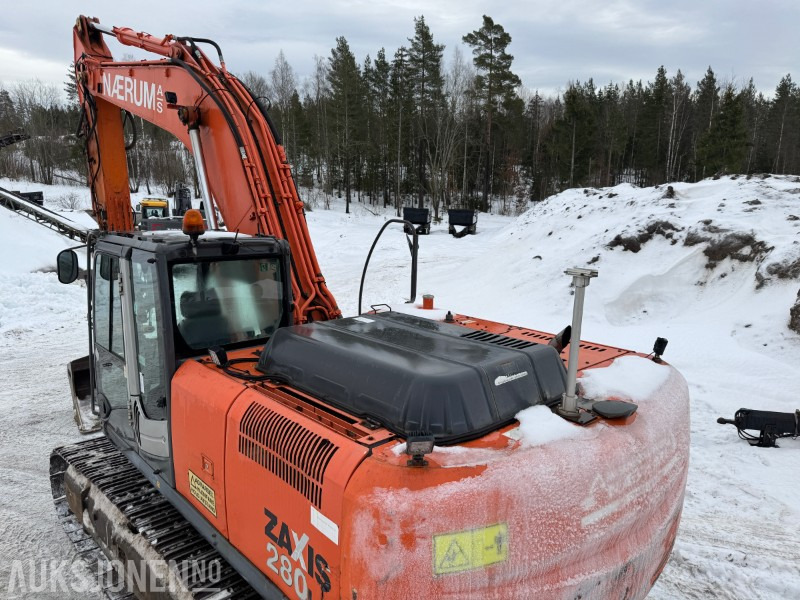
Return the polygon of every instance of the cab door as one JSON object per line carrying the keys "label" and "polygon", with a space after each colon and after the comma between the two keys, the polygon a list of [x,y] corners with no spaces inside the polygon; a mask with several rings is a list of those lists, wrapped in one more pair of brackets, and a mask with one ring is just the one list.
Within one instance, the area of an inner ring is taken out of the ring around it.
{"label": "cab door", "polygon": [[136,447],[136,438],[132,424],[132,415],[130,411],[128,384],[126,373],[126,352],[123,322],[121,258],[108,253],[98,251],[95,256],[93,287],[94,352],[97,394],[101,415],[106,431],[130,447]]}
{"label": "cab door", "polygon": [[166,360],[166,332],[171,330],[168,326],[159,280],[158,263],[152,252],[133,249],[130,260],[123,263],[123,271],[127,271],[125,293],[123,297],[123,308],[130,317],[130,357],[128,361],[128,374],[135,374],[135,381],[129,382],[133,420],[141,455],[155,468],[164,470],[167,465],[157,464],[170,457],[167,412],[171,361]]}
{"label": "cab door", "polygon": [[94,288],[94,336],[98,395],[106,431],[139,453],[155,469],[165,470],[169,463],[169,447],[167,414],[168,368],[164,350],[164,309],[160,298],[156,262],[151,253],[135,249],[120,256],[100,252],[96,254]]}

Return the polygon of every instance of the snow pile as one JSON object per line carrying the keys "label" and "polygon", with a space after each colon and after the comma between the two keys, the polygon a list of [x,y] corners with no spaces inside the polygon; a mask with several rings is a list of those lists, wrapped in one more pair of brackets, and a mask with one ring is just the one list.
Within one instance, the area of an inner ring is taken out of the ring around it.
{"label": "snow pile", "polygon": [[518,413],[515,418],[520,422],[519,428],[508,433],[517,438],[523,446],[538,446],[562,440],[578,438],[587,434],[587,430],[565,420],[551,411],[547,406],[540,405],[528,408]]}
{"label": "snow pile", "polygon": [[616,360],[610,367],[589,370],[584,373],[583,377],[579,380],[583,390],[583,397],[594,400],[602,400],[611,398],[641,402],[651,397],[656,390],[663,385],[669,375],[669,369],[664,365],[660,365],[650,360],[635,356],[626,356]]}

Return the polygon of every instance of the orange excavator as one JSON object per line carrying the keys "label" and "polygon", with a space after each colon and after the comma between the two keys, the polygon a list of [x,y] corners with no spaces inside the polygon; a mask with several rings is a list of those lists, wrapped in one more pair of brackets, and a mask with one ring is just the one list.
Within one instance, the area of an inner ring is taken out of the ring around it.
{"label": "orange excavator", "polygon": [[[70,365],[74,399],[84,391],[103,428],[101,436],[52,451],[51,484],[59,516],[79,552],[109,578],[107,585],[140,598],[278,598],[359,600],[421,598],[644,598],[670,556],[680,517],[688,466],[688,391],[682,376],[659,358],[665,344],[660,340],[654,357],[579,340],[583,293],[596,271],[574,268],[575,302],[572,330],[555,335],[456,314],[441,320],[381,309],[343,319],[320,271],[287,160],[264,103],[227,70],[219,46],[209,39],[148,35],[81,16],[74,27],[75,66],[93,204],[100,231],[89,239],[87,278],[90,354]],[[125,112],[145,119],[172,133],[192,151],[206,213],[187,211],[180,231],[135,232],[128,186],[123,119]],[[606,373],[636,380],[639,397],[590,397],[575,385],[579,374]],[[156,55],[152,60],[116,61],[105,42],[106,36]],[[58,278],[67,284],[78,278],[78,255],[71,249],[58,255]],[[213,48],[219,61],[213,62],[202,48]]]}

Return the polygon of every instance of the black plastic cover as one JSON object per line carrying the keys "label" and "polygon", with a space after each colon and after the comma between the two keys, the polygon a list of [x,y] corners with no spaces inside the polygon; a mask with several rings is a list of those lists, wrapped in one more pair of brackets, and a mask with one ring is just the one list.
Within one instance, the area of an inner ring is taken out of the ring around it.
{"label": "black plastic cover", "polygon": [[420,224],[425,225],[431,223],[431,214],[429,209],[425,208],[407,207],[403,207],[403,219],[415,224]]}
{"label": "black plastic cover", "polygon": [[470,226],[477,223],[477,211],[470,209],[448,209],[448,221],[450,225],[463,226]]}
{"label": "black plastic cover", "polygon": [[370,418],[402,436],[421,431],[433,434],[437,443],[452,443],[476,438],[512,421],[518,412],[530,406],[557,403],[565,390],[566,371],[558,354],[551,346],[534,344],[519,348],[508,347],[504,336],[491,336],[491,341],[466,338],[473,330],[459,326],[392,312],[282,328],[275,332],[262,353],[258,368],[262,372],[361,417]]}

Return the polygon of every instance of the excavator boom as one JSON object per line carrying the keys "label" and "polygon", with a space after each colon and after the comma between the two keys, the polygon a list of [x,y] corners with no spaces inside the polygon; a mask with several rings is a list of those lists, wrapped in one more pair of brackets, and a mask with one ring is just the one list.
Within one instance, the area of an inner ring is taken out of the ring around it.
{"label": "excavator boom", "polygon": [[[256,235],[271,235],[289,242],[291,249],[296,323],[337,318],[341,313],[325,283],[308,232],[304,213],[285,153],[261,99],[253,96],[237,78],[227,71],[218,46],[210,40],[169,35],[161,38],[123,28],[102,26],[97,20],[80,16],[73,31],[77,88],[83,112],[82,131],[86,139],[89,180],[95,214],[102,231],[133,231],[133,226],[123,126],[123,114],[136,115],[175,135],[194,155],[209,217],[214,221],[216,207],[228,231]],[[107,35],[124,45],[137,47],[163,57],[157,60],[115,61],[103,37]],[[216,66],[198,45],[209,44],[217,49],[220,64]]]}

